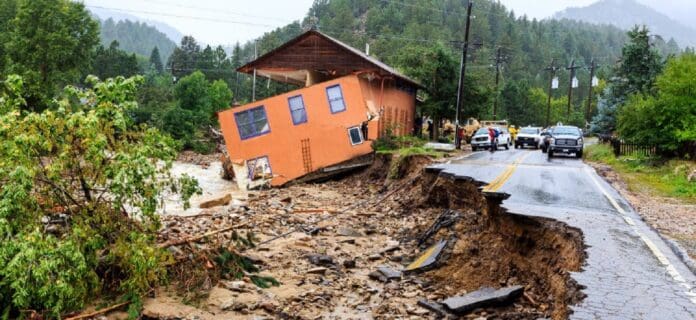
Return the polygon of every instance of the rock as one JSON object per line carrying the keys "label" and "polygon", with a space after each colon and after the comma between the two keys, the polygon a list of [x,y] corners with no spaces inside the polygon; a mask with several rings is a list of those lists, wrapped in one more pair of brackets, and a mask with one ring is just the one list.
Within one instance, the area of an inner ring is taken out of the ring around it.
{"label": "rock", "polygon": [[492,306],[499,306],[511,303],[515,299],[522,295],[524,288],[523,286],[513,286],[499,289],[495,289],[487,287],[481,289],[462,296],[451,297],[443,301],[443,303],[448,309],[453,311],[456,314],[462,314],[477,308]]}
{"label": "rock", "polygon": [[222,283],[226,288],[233,291],[242,292],[244,291],[246,284],[244,281],[226,281]]}
{"label": "rock", "polygon": [[351,269],[356,267],[356,261],[351,259],[352,260],[347,260],[343,261],[343,266],[348,269]]}
{"label": "rock", "polygon": [[402,271],[395,270],[387,266],[379,266],[377,270],[377,271],[381,273],[389,280],[401,279],[402,275]]}
{"label": "rock", "polygon": [[318,268],[313,268],[308,270],[306,273],[309,274],[325,274],[327,270],[327,268],[321,267],[316,267]]}
{"label": "rock", "polygon": [[325,255],[316,254],[312,254],[307,256],[309,262],[315,265],[320,266],[330,266],[334,265],[334,262],[332,257]]}
{"label": "rock", "polygon": [[341,236],[352,237],[363,237],[364,235],[362,232],[355,230],[351,228],[343,227],[342,227],[338,229],[337,234],[337,235]]}
{"label": "rock", "polygon": [[371,279],[383,282],[388,282],[388,279],[381,272],[377,271],[374,271],[370,273],[369,272],[368,277],[371,278]]}
{"label": "rock", "polygon": [[380,254],[373,254],[368,257],[369,260],[374,261],[382,259],[382,255]]}
{"label": "rock", "polygon": [[199,205],[200,208],[205,209],[221,206],[227,205],[231,202],[232,198],[231,194],[226,194],[226,195],[220,198],[215,199],[203,202]]}

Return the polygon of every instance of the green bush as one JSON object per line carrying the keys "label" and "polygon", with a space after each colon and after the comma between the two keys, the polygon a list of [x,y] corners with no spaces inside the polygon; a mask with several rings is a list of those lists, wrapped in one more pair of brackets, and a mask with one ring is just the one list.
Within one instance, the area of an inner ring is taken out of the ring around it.
{"label": "green bush", "polygon": [[[171,163],[177,154],[174,140],[154,129],[134,124],[127,112],[137,107],[133,97],[141,77],[126,79],[119,77],[101,83],[89,78],[92,89],[66,88],[56,110],[47,110],[40,113],[21,113],[12,95],[4,95],[0,102],[0,110],[6,110],[0,117],[0,241],[0,304],[3,317],[21,317],[20,310],[34,310],[46,318],[58,318],[63,314],[81,309],[88,301],[101,294],[120,295],[138,305],[139,298],[164,278],[167,253],[156,246],[156,235],[160,225],[156,212],[165,191],[180,194],[186,206],[191,195],[200,191],[195,180],[188,177],[176,178],[170,174]],[[10,90],[21,91],[21,82],[13,81]]]}

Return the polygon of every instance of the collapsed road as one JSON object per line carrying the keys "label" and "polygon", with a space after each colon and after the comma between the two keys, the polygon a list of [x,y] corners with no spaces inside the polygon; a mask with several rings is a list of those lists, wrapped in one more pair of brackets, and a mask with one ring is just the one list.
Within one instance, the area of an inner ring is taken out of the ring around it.
{"label": "collapsed road", "polygon": [[513,150],[509,152],[479,152],[435,167],[447,174],[470,177],[477,180],[491,182],[483,191],[491,193],[506,193],[510,195],[504,206],[508,211],[528,216],[553,218],[583,231],[587,255],[582,271],[572,273],[572,278],[584,287],[583,292],[588,296],[578,304],[571,307],[573,319],[696,319],[696,277],[674,253],[655,231],[648,227],[623,198],[588,166],[576,159],[566,158],[554,158],[550,160],[539,151]]}
{"label": "collapsed road", "polygon": [[[564,319],[571,313],[569,307],[581,301],[585,295],[570,274],[581,270],[585,257],[582,231],[551,219],[509,213],[500,206],[503,196],[481,192],[482,182],[433,170],[423,170],[432,160],[416,155],[395,161],[383,155],[370,169],[337,181],[250,192],[244,201],[204,210],[194,216],[164,215],[159,240],[174,256],[177,262],[169,271],[175,276],[172,285],[157,292],[145,301],[143,315],[148,319],[292,318],[301,319],[385,319],[402,318],[425,319],[445,317],[471,319]],[[247,272],[236,278],[220,273],[219,256],[209,256],[209,252],[238,253],[259,267],[259,274]],[[229,246],[252,231],[257,246]],[[279,284],[256,288],[252,281],[273,278]]]}

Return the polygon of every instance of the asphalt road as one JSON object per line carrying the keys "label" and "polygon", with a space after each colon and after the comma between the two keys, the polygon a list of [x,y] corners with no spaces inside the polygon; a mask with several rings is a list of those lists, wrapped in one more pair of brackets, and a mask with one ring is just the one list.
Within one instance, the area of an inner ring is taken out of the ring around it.
{"label": "asphalt road", "polygon": [[484,189],[493,192],[503,192],[512,195],[503,204],[509,211],[520,214],[552,218],[566,223],[583,231],[588,257],[582,271],[573,274],[573,278],[579,283],[587,287],[584,291],[588,296],[578,305],[573,307],[572,319],[696,319],[696,278],[659,235],[644,223],[627,202],[590,167],[574,157],[557,157],[550,160],[540,150],[505,150],[493,153],[486,151],[474,153],[443,165],[445,171],[489,183]]}

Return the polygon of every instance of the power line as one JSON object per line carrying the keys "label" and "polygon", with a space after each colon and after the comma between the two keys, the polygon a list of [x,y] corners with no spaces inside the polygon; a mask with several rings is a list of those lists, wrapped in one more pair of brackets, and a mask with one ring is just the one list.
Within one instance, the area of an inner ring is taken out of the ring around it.
{"label": "power line", "polygon": [[214,18],[194,16],[182,15],[170,14],[166,13],[149,11],[141,10],[132,10],[128,9],[107,7],[91,5],[85,5],[86,7],[100,9],[110,10],[131,13],[137,13],[171,17],[188,19],[208,21],[215,22],[232,24],[254,26],[261,27],[276,28],[276,26],[267,24],[256,23],[240,21]]}
{"label": "power line", "polygon": [[270,20],[287,23],[291,23],[296,20],[274,17],[261,16],[244,13],[237,12],[226,10],[210,8],[191,6],[187,5],[173,4],[161,1],[153,0],[140,0],[140,1],[169,6],[179,7],[180,8],[191,9],[210,12],[217,13],[221,13],[238,16],[246,18],[253,18]]}

